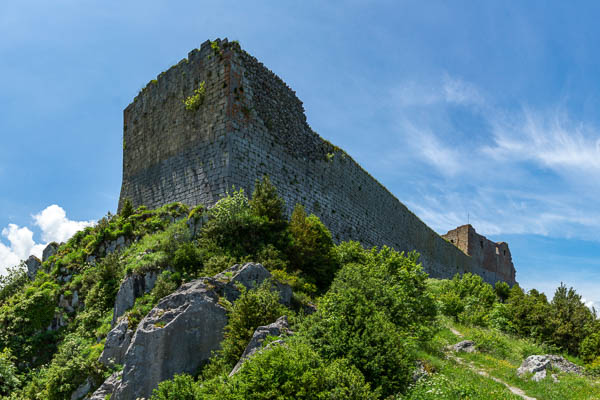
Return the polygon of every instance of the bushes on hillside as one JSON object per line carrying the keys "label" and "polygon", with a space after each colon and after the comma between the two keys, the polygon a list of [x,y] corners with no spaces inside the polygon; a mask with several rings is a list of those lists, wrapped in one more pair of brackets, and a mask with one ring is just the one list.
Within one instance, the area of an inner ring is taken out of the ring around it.
{"label": "bushes on hillside", "polygon": [[426,340],[429,336],[435,312],[433,300],[426,290],[426,275],[416,263],[416,254],[406,256],[385,247],[380,251],[364,251],[365,263],[347,263],[338,273],[329,290],[320,301],[318,311],[307,319],[303,326],[303,334],[326,361],[344,357],[363,373],[366,380],[385,395],[390,395],[405,388],[409,381],[414,359],[413,352],[417,340]]}

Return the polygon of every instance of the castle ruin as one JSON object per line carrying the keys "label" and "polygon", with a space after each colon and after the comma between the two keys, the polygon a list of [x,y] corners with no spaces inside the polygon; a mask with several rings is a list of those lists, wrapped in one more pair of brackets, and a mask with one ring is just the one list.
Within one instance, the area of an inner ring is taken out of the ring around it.
{"label": "castle ruin", "polygon": [[[193,206],[201,203],[210,207],[235,186],[251,193],[256,180],[267,174],[285,201],[289,214],[297,203],[303,204],[308,212],[316,214],[331,231],[335,241],[356,240],[369,247],[387,245],[399,251],[419,251],[423,268],[434,278],[449,278],[458,273],[473,272],[491,283],[501,280],[515,284],[515,272],[507,245],[501,243],[497,249],[502,253],[507,252],[507,262],[493,262],[495,251],[488,240],[476,234],[472,227],[466,230],[466,243],[463,226],[447,234],[447,241],[425,224],[346,153],[320,137],[307,123],[302,103],[282,80],[233,42],[225,40],[204,43],[184,59],[149,83],[124,111],[123,164],[123,178],[119,207],[127,197],[135,206],[144,205],[153,208],[177,201]],[[476,236],[485,240],[486,247],[482,252],[469,245]],[[186,107],[184,101],[196,95],[195,107]]]}

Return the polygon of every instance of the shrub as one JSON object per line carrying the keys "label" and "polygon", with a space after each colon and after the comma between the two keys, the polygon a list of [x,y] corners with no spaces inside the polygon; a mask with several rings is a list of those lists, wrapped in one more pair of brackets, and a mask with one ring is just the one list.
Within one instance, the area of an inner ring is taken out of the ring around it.
{"label": "shrub", "polygon": [[14,364],[14,358],[9,348],[4,348],[2,352],[0,352],[0,396],[6,396],[13,392],[20,384],[20,380],[17,374],[17,369]]}
{"label": "shrub", "polygon": [[546,296],[533,288],[529,293],[525,293],[518,285],[514,285],[511,289],[506,303],[510,320],[510,328],[516,333],[521,336],[531,337],[539,342],[546,341],[550,334],[548,321],[548,317],[551,311]]}
{"label": "shrub", "polygon": [[370,389],[361,373],[353,366],[345,360],[341,359],[328,363],[320,358],[318,354],[306,344],[299,341],[292,340],[287,343],[256,354],[244,364],[243,368],[231,378],[225,379],[219,377],[203,383],[200,389],[201,395],[198,399],[256,400],[261,399],[330,399],[369,400],[378,398]]}
{"label": "shrub", "polygon": [[318,218],[314,215],[307,216],[302,205],[297,205],[293,211],[289,226],[289,230],[291,235],[292,243],[288,250],[288,256],[293,266],[299,269],[313,279],[319,288],[326,288],[332,279],[336,269],[335,254],[333,250],[333,240],[329,231]]}
{"label": "shrub", "polygon": [[220,354],[230,366],[234,366],[237,362],[242,354],[257,327],[269,324],[285,313],[286,309],[279,302],[279,292],[272,290],[272,284],[266,280],[262,285],[255,289],[247,290],[242,286],[240,286],[241,294],[230,309],[228,323],[225,328],[224,337],[222,344],[222,349]]}
{"label": "shrub", "polygon": [[494,288],[497,296],[499,300],[503,303],[508,299],[510,292],[510,287],[506,282],[502,281],[497,281]]}
{"label": "shrub", "polygon": [[126,198],[123,203],[122,210],[121,208],[120,216],[125,219],[134,214],[134,211],[133,206],[129,198]]}
{"label": "shrub", "polygon": [[202,256],[198,247],[191,242],[184,242],[178,247],[173,256],[172,265],[176,271],[194,278],[202,268]]}
{"label": "shrub", "polygon": [[568,289],[562,284],[557,288],[550,306],[551,312],[549,316],[552,332],[550,339],[551,343],[564,349],[570,353],[576,355],[579,353],[580,345],[588,333],[587,328],[594,320],[594,316],[587,306],[582,302],[581,298],[572,287]]}
{"label": "shrub", "polygon": [[592,333],[581,341],[579,352],[582,358],[586,363],[590,363],[600,356],[600,331]]}
{"label": "shrub", "polygon": [[199,389],[192,376],[185,374],[176,375],[170,380],[159,383],[158,388],[153,390],[152,396],[150,400],[194,400],[200,398]]}
{"label": "shrub", "polygon": [[15,294],[19,291],[23,289],[24,287],[29,281],[27,274],[26,269],[22,262],[19,266],[13,267],[9,267],[6,274],[0,276],[0,305],[7,299]]}
{"label": "shrub", "polygon": [[344,357],[364,374],[366,380],[381,390],[384,395],[390,395],[404,389],[410,380],[410,375],[413,368],[415,340],[426,340],[432,335],[427,326],[433,325],[435,308],[433,300],[426,290],[426,275],[416,263],[417,255],[411,253],[408,257],[384,247],[380,252],[374,250],[365,253],[366,264],[351,263],[344,266],[338,273],[330,289],[320,301],[317,312],[308,317],[302,325],[302,333],[326,361]]}
{"label": "shrub", "polygon": [[479,276],[469,273],[462,275],[456,274],[452,280],[446,281],[442,284],[440,299],[441,305],[441,311],[446,315],[451,316],[456,320],[469,325],[487,326],[488,322],[488,314],[497,298],[494,289]]}
{"label": "shrub", "polygon": [[205,96],[206,94],[205,81],[202,81],[197,89],[195,89],[193,95],[186,98],[183,102],[186,110],[190,111],[194,111],[198,110],[200,106],[204,103]]}

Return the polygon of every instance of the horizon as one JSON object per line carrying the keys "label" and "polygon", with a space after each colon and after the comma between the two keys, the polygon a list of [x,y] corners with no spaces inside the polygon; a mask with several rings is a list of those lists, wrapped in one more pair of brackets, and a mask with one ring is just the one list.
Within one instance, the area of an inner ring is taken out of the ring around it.
{"label": "horizon", "polygon": [[342,148],[439,235],[468,222],[490,240],[508,242],[520,285],[545,292],[550,299],[561,281],[577,290],[589,306],[600,306],[600,217],[594,201],[600,191],[600,94],[600,81],[594,75],[600,56],[594,54],[594,43],[600,32],[592,17],[599,8],[591,2],[577,8],[534,2],[523,5],[488,4],[459,7],[433,1],[427,8],[416,2],[373,2],[368,7],[352,0],[343,8],[308,1],[303,6],[269,5],[236,5],[232,2],[200,6],[189,1],[176,7],[160,1],[111,6],[96,1],[78,2],[70,0],[54,6],[37,0],[0,6],[0,31],[7,40],[0,42],[2,91],[0,131],[7,144],[0,149],[0,208],[0,271],[26,253],[40,252],[46,242],[63,240],[117,208],[122,168],[122,111],[145,85],[207,39],[233,39],[286,82],[304,103],[309,125],[323,137]]}

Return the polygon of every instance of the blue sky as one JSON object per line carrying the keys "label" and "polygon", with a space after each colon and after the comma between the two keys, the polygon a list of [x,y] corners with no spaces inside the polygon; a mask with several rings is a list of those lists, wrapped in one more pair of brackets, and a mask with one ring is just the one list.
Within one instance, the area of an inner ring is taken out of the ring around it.
{"label": "blue sky", "polygon": [[485,236],[510,243],[519,282],[527,288],[536,287],[551,295],[561,281],[576,288],[586,300],[600,305],[600,100],[598,3],[475,1],[345,1],[327,2],[137,1],[117,2],[74,0],[1,2],[0,8],[0,267],[26,253],[38,252],[48,240],[61,240],[115,208],[120,190],[122,159],[122,111],[144,85],[207,39],[224,38],[234,39],[287,82],[304,102],[309,123],[317,132],[349,153],[436,231],[443,233],[469,220]]}

